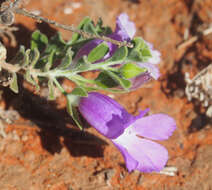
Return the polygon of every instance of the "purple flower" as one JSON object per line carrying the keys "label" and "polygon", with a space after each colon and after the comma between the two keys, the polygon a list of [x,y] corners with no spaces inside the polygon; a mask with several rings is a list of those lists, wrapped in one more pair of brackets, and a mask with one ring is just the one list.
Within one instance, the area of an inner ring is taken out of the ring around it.
{"label": "purple flower", "polygon": [[150,50],[152,57],[148,59],[148,62],[140,62],[136,64],[140,66],[141,67],[143,67],[147,69],[151,76],[152,77],[157,80],[159,78],[160,74],[159,70],[158,69],[155,65],[159,64],[160,60],[161,60],[160,57],[161,56],[160,52],[154,49],[152,44],[149,44],[151,43],[145,41],[145,42],[148,46]]}
{"label": "purple flower", "polygon": [[[145,42],[149,47],[152,56],[153,57],[149,58],[148,62],[143,62],[135,63],[139,66],[147,69],[147,73],[141,73],[140,75],[130,79],[132,83],[132,88],[130,89],[135,89],[139,87],[143,84],[148,81],[152,78],[157,79],[160,75],[159,71],[156,65],[160,62],[160,52],[156,50],[154,50],[152,44]],[[107,36],[115,40],[122,41],[128,41],[128,42],[132,40],[134,36],[136,31],[135,24],[129,20],[129,16],[125,13],[121,13],[117,18],[116,23],[116,27],[115,32]],[[76,65],[77,60],[81,58],[82,56],[87,55],[91,52],[91,50],[104,41],[98,39],[94,39],[83,46],[78,52],[73,61],[74,61]],[[115,45],[109,42],[107,42],[109,49],[108,53],[100,60],[99,60],[94,63],[97,63],[101,61],[103,61],[109,58],[114,54],[118,47]],[[134,84],[134,81],[136,81],[136,84]]]}
{"label": "purple flower", "polygon": [[79,111],[88,122],[100,133],[111,140],[115,146],[119,149],[123,156],[126,163],[126,166],[129,172],[133,170],[138,170],[144,172],[148,172],[159,171],[163,169],[168,159],[168,153],[166,149],[161,145],[151,140],[164,140],[168,139],[176,128],[176,123],[172,118],[165,114],[154,114],[149,116],[143,117],[148,111],[148,109],[140,112],[139,116],[133,116],[126,111],[122,106],[112,99],[107,96],[94,92],[88,93],[88,97],[81,97],[79,103]]}
{"label": "purple flower", "polygon": [[130,90],[134,90],[138,88],[147,82],[152,78],[154,78],[156,81],[159,78],[160,74],[160,73],[156,65],[157,64],[160,62],[160,57],[161,55],[159,51],[153,49],[153,47],[150,43],[146,42],[146,43],[149,47],[152,56],[153,57],[149,58],[148,62],[141,62],[135,63],[142,68],[146,68],[147,70],[147,72],[142,73],[139,75],[130,79],[132,85],[130,89]]}
{"label": "purple flower", "polygon": [[[112,39],[119,41],[130,41],[133,37],[136,31],[134,23],[129,21],[127,14],[123,13],[121,14],[120,14],[116,21],[116,27],[115,32],[107,36],[110,37]],[[94,39],[83,46],[78,52],[74,59],[74,61],[78,60],[80,58],[85,55],[88,55],[91,51],[94,48],[104,41],[99,39]],[[107,42],[109,49],[109,51],[101,60],[97,61],[97,62],[105,60],[109,58],[114,54],[118,47],[115,45],[109,42]]]}
{"label": "purple flower", "polygon": [[130,90],[134,90],[139,88],[140,86],[144,84],[152,78],[149,72],[145,72],[137,76],[130,79],[129,80],[131,81],[132,87],[131,85]]}

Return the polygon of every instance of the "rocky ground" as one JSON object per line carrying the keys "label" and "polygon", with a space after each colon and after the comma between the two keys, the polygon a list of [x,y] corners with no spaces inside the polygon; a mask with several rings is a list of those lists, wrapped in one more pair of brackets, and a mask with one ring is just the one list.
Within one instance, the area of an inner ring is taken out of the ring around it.
{"label": "rocky ground", "polygon": [[[160,68],[162,75],[158,81],[151,81],[142,88],[127,94],[116,94],[112,96],[132,114],[137,114],[139,109],[150,108],[151,113],[165,112],[176,119],[177,129],[169,140],[162,144],[167,147],[170,156],[167,166],[177,167],[177,171],[174,177],[156,173],[146,174],[135,171],[130,173],[126,170],[123,159],[119,151],[105,138],[100,135],[92,128],[86,127],[84,133],[78,130],[65,110],[65,98],[60,96],[55,103],[46,100],[46,88],[42,89],[40,95],[32,93],[27,86],[20,94],[16,95],[6,88],[1,87],[0,116],[1,131],[0,136],[0,190],[95,190],[99,189],[106,190],[156,190],[212,190],[212,133],[211,120],[205,114],[205,108],[200,105],[197,100],[188,101],[185,94],[185,88],[186,84],[184,78],[186,71],[192,77],[212,62],[212,35],[203,37],[191,45],[183,48],[177,48],[182,41],[197,34],[210,26],[212,22],[212,0],[112,0],[25,0],[23,6],[29,10],[62,23],[76,26],[84,16],[89,16],[95,20],[101,17],[106,24],[114,28],[116,16],[125,11],[136,24],[137,34],[153,44],[162,54],[162,60],[160,64]],[[29,47],[29,40],[33,30],[38,29],[51,37],[58,29],[43,23],[36,23],[32,19],[17,15],[15,25],[19,30],[14,32],[17,44],[13,47],[8,44],[8,56],[12,57],[21,43]],[[69,39],[72,33],[60,30],[65,39]],[[64,86],[71,88],[70,84],[65,82]]]}

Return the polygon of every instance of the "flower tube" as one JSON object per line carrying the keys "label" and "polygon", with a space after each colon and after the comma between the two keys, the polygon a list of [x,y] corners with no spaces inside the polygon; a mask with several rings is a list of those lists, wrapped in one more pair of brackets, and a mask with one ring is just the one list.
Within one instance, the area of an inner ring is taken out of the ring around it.
{"label": "flower tube", "polygon": [[119,104],[115,101],[109,97],[95,92],[88,93],[88,97],[81,97],[78,105],[79,111],[86,120],[101,134],[106,137],[110,139],[123,155],[128,171],[138,170],[142,172],[148,172],[159,171],[163,169],[168,159],[168,153],[165,147],[153,141],[154,140],[164,140],[168,139],[176,128],[176,124],[173,118],[165,114],[155,114],[148,116],[143,117],[148,111],[148,109],[140,112],[139,116],[134,116],[130,114]]}

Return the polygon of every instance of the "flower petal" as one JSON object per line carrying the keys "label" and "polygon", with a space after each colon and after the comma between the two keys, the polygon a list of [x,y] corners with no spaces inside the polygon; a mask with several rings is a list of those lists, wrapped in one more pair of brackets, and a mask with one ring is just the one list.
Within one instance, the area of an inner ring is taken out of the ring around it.
{"label": "flower petal", "polygon": [[126,167],[128,170],[130,172],[134,170],[135,170],[138,165],[138,162],[127,152],[126,148],[125,148],[121,145],[112,141],[117,148],[118,148],[122,155],[125,161]]}
{"label": "flower petal", "polygon": [[168,159],[168,151],[161,145],[150,140],[144,139],[142,139],[138,137],[137,136],[134,140],[134,142],[133,146],[127,148],[128,151],[130,155],[132,155],[134,159],[138,161],[139,163],[136,169],[142,172],[151,172],[155,171],[158,172],[162,170],[166,164],[166,163]]}
{"label": "flower petal", "polygon": [[130,90],[134,90],[137,89],[147,82],[152,78],[149,72],[147,72],[140,74],[140,75],[133,78],[129,79],[130,80],[132,85],[130,89]]}
{"label": "flower petal", "polygon": [[152,57],[148,60],[149,63],[154,64],[158,64],[160,62],[160,58],[161,54],[158,50],[155,50],[152,44],[144,40],[145,42],[148,46],[151,52]]}
{"label": "flower petal", "polygon": [[127,14],[125,13],[123,13],[119,15],[116,22],[116,28],[115,33],[122,37],[122,41],[128,40],[126,41],[128,41],[132,39],[135,34],[136,30],[135,24],[129,20],[129,18]]}
{"label": "flower petal", "polygon": [[154,115],[147,116],[136,120],[132,125],[134,132],[143,137],[155,140],[164,140],[168,139],[176,128],[176,124],[173,118],[165,114],[152,114]]}
{"label": "flower petal", "polygon": [[160,57],[161,55],[159,51],[155,50],[152,49],[151,52],[152,57],[148,60],[149,63],[154,64],[159,64],[160,60],[161,60]]}
{"label": "flower petal", "polygon": [[[150,140],[144,139],[137,136],[132,126],[131,126],[126,129],[125,129],[124,133],[117,138],[112,140],[115,144],[123,147],[122,150],[119,146],[119,148],[125,159],[127,166],[128,167],[130,171],[134,169],[136,169],[143,172],[149,172],[158,171],[162,170],[166,163],[168,159],[168,153],[166,149],[161,145]],[[134,161],[138,161],[138,165],[134,164],[137,163]]]}
{"label": "flower petal", "polygon": [[144,109],[146,110],[139,110],[139,114],[138,115],[134,117],[134,121],[133,122],[137,120],[138,119],[142,118],[144,116],[148,113],[150,109],[148,108]]}
{"label": "flower petal", "polygon": [[143,68],[146,68],[152,77],[157,80],[159,78],[160,74],[158,67],[154,64],[148,63],[139,62],[138,64],[137,62],[137,65]]}

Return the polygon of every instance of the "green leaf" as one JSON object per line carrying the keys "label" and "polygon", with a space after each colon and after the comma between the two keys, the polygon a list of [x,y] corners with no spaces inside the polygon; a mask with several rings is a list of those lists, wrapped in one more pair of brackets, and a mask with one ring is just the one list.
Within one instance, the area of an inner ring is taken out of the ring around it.
{"label": "green leaf", "polygon": [[142,58],[143,62],[149,61],[147,60],[152,57],[151,52],[148,47],[147,47],[143,49],[142,52]]}
{"label": "green leaf", "polygon": [[56,68],[61,69],[67,69],[72,63],[72,57],[74,53],[73,52],[70,47],[69,49],[68,47],[65,57],[62,59],[61,64]]}
{"label": "green leaf", "polygon": [[124,46],[122,47],[121,47],[118,49],[116,51],[111,58],[106,61],[109,62],[114,62],[112,61],[116,62],[120,62],[119,61],[121,62],[122,61],[127,57],[128,53],[128,48]]}
{"label": "green leaf", "polygon": [[140,50],[146,47],[147,46],[144,41],[141,37],[136,37],[130,42],[133,43],[134,46],[133,47],[134,50]]}
{"label": "green leaf", "polygon": [[[98,20],[97,24],[93,24],[95,23],[88,17],[85,17],[81,22],[77,28],[82,31],[92,34],[99,35],[104,35],[106,36],[112,33],[112,31],[110,27],[104,27],[103,28],[101,19]],[[73,44],[75,47],[75,45],[89,41],[78,33],[74,33],[72,36],[72,38],[68,43],[68,45],[71,45],[73,49]]]}
{"label": "green leaf", "polygon": [[139,51],[135,49],[136,50],[132,50],[129,54],[127,58],[128,61],[135,62],[141,62],[143,60],[142,57],[142,53]]}
{"label": "green leaf", "polygon": [[93,22],[89,22],[85,23],[85,25],[83,27],[83,31],[85,31],[85,32],[98,35],[94,26]]}
{"label": "green leaf", "polygon": [[94,81],[95,80],[84,78],[83,76],[76,74],[73,75],[69,77],[67,77],[67,78],[75,83],[82,88],[83,88],[83,90],[87,89],[88,85],[92,84],[92,85],[97,83]]}
{"label": "green leaf", "polygon": [[24,55],[23,64],[22,65],[23,67],[28,66],[30,62],[29,57],[31,50],[29,49],[27,49]]}
{"label": "green leaf", "polygon": [[47,44],[48,44],[48,40],[47,36],[43,34],[38,30],[36,30],[36,31],[32,33],[31,42],[31,48],[32,50],[36,48],[40,51],[43,51]]}
{"label": "green leaf", "polygon": [[55,51],[54,50],[52,51],[51,52],[48,57],[48,60],[44,67],[44,71],[49,71],[51,68],[53,64],[54,54],[55,56]]}
{"label": "green leaf", "polygon": [[110,71],[103,71],[107,74],[115,81],[119,84],[125,89],[127,89],[131,87],[131,82],[130,81],[120,77],[118,74]]}
{"label": "green leaf", "polygon": [[137,37],[133,39],[131,43],[135,44],[133,49],[130,49],[128,58],[127,59],[132,61],[139,62],[144,62],[148,61],[148,59],[152,57],[151,52],[148,45],[146,43],[142,38],[138,37]]}
{"label": "green leaf", "polygon": [[107,74],[107,72],[103,72],[105,71],[101,72],[95,80],[97,85],[101,87],[106,89],[107,88],[111,88],[115,87],[119,85],[119,83],[117,83],[117,81],[113,79],[110,75]]}
{"label": "green leaf", "polygon": [[75,105],[78,100],[79,102],[79,97],[77,96],[75,96],[71,94],[67,94],[66,96],[67,100],[67,111],[71,116],[79,128],[81,129],[83,128],[79,117],[79,113],[77,111],[76,107],[73,105]]}
{"label": "green leaf", "polygon": [[52,52],[52,51],[56,51],[55,52],[57,56],[61,55],[63,56],[65,54],[64,51],[66,52],[67,45],[65,41],[62,38],[61,34],[58,32],[57,34],[50,38],[49,42],[45,50],[45,54],[48,54]]}
{"label": "green leaf", "polygon": [[21,66],[23,66],[25,56],[26,52],[25,51],[25,47],[21,45],[18,52],[15,56],[16,57],[12,58],[13,59],[9,62],[12,64],[15,64],[20,63]]}
{"label": "green leaf", "polygon": [[55,93],[55,88],[54,84],[52,80],[49,80],[48,83],[49,94],[48,99],[51,100],[55,100],[54,91]]}
{"label": "green leaf", "polygon": [[109,71],[106,72],[115,80],[125,89],[127,89],[131,87],[131,82],[128,80],[124,79],[120,77],[119,76],[119,75],[113,72]]}
{"label": "green leaf", "polygon": [[24,76],[25,80],[30,83],[30,84],[35,85],[36,82],[35,82],[31,76],[30,72],[31,71],[27,70]]}
{"label": "green leaf", "polygon": [[36,65],[36,69],[46,70],[50,69],[55,62],[59,60],[60,62],[62,58],[64,58],[65,55],[68,48],[68,46],[64,40],[63,41],[62,37],[60,33],[57,33],[57,34],[50,38],[50,39],[45,49],[40,56],[40,58],[37,64]]}
{"label": "green leaf", "polygon": [[12,78],[10,84],[10,88],[13,92],[18,93],[19,91],[17,79],[17,74],[16,73],[12,73]]}
{"label": "green leaf", "polygon": [[81,87],[77,87],[73,89],[71,93],[73,95],[83,97],[87,97],[88,95],[85,89]]}
{"label": "green leaf", "polygon": [[24,76],[25,80],[31,84],[35,86],[36,86],[36,90],[39,91],[40,87],[39,86],[33,77],[31,76],[30,71],[31,70],[27,70]]}
{"label": "green leaf", "polygon": [[[87,23],[91,22],[92,21],[89,17],[85,17],[80,23],[78,27],[76,28],[81,29],[83,29],[83,26]],[[70,42],[68,43],[71,44],[72,44],[78,40],[80,36],[80,34],[76,33],[75,32],[72,36],[72,38]]]}
{"label": "green leaf", "polygon": [[108,35],[112,33],[112,32],[111,28],[106,26],[107,27],[103,27],[103,22],[101,18],[99,18],[96,25],[95,24],[96,29],[95,27],[97,33],[101,35],[107,36]]}
{"label": "green leaf", "polygon": [[33,68],[34,68],[38,61],[40,56],[40,54],[37,48],[34,48],[34,49],[30,51],[29,55],[29,59],[30,67]]}
{"label": "green leaf", "polygon": [[99,60],[105,56],[109,49],[108,45],[104,42],[100,44],[91,51],[88,56],[87,60],[92,63],[98,60]]}
{"label": "green leaf", "polygon": [[122,75],[123,76],[127,79],[129,79],[137,76],[142,73],[146,71],[146,69],[144,68],[142,68],[136,65],[137,64],[130,63],[126,63],[128,64],[124,64],[120,69],[120,71]]}
{"label": "green leaf", "polygon": [[83,58],[79,59],[77,63],[73,69],[77,70],[77,72],[84,72],[90,69],[95,64],[92,64],[88,61],[86,56],[83,56]]}

